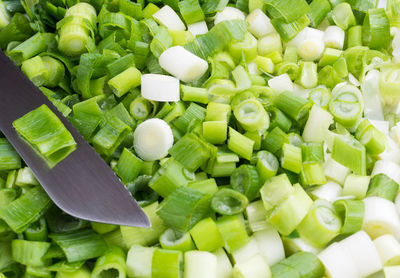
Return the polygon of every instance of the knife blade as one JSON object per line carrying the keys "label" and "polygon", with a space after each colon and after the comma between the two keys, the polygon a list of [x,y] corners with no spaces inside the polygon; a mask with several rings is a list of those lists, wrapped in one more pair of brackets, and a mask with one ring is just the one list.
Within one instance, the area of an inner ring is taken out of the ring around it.
{"label": "knife blade", "polygon": [[[35,175],[37,179],[49,196],[58,207],[73,216],[91,221],[120,225],[143,227],[150,227],[151,225],[146,215],[123,184],[111,169],[71,124],[44,95],[1,50],[0,52],[0,129]],[[50,169],[45,161],[23,140],[18,135],[12,125],[13,121],[42,105],[46,104],[59,118],[72,135],[77,143],[77,149],[54,167]]]}

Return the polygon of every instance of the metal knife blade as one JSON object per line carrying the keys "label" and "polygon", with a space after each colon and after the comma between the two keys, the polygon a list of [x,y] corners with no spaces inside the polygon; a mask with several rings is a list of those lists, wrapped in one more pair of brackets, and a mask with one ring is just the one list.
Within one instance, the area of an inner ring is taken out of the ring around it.
{"label": "metal knife blade", "polygon": [[[150,223],[146,215],[119,179],[105,162],[84,139],[72,125],[47,98],[14,64],[4,53],[0,50],[0,129],[33,172],[38,180],[55,204],[70,215],[87,220],[111,224],[144,227],[150,227]],[[54,167],[50,169],[42,158],[23,140],[19,137],[12,125],[13,121],[43,104],[46,104],[59,118],[72,135],[77,143],[77,149]]]}

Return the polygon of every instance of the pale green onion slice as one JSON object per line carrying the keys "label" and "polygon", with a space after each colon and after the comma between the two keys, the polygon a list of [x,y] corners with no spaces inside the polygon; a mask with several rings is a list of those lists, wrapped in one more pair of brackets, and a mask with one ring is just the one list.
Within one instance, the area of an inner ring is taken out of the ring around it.
{"label": "pale green onion slice", "polygon": [[245,18],[245,16],[243,12],[238,9],[231,7],[225,7],[223,10],[217,13],[214,20],[214,24],[216,25],[221,22],[224,21],[239,19],[244,20]]}
{"label": "pale green onion slice", "polygon": [[204,251],[189,251],[184,254],[185,265],[184,270],[184,278],[203,278],[201,277],[217,278],[217,270],[218,262],[217,258],[214,254]]}
{"label": "pale green onion slice", "polygon": [[176,13],[170,6],[166,5],[160,9],[155,13],[153,14],[153,18],[168,29],[171,30],[186,30],[186,28],[184,24],[180,18]]}
{"label": "pale green onion slice", "polygon": [[270,22],[270,20],[266,14],[260,9],[254,9],[246,18],[247,23],[249,24],[248,29],[252,34],[258,38],[260,38],[270,33],[275,32],[274,28]]}

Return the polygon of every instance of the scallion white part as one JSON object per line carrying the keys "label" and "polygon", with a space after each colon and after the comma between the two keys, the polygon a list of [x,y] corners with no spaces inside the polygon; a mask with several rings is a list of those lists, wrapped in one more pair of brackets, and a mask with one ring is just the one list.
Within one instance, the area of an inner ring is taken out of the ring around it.
{"label": "scallion white part", "polygon": [[365,209],[363,223],[363,228],[369,235],[373,239],[385,234],[392,234],[397,240],[400,236],[400,221],[394,203],[393,203],[386,199],[378,197],[368,197],[363,200],[365,205]]}
{"label": "scallion white part", "polygon": [[360,276],[361,277],[366,277],[382,269],[381,261],[377,250],[371,239],[366,232],[360,231],[346,238],[340,242],[346,253],[351,257],[354,262]]}
{"label": "scallion white part", "polygon": [[235,263],[243,262],[246,261],[254,256],[258,254],[260,254],[260,250],[258,246],[257,242],[254,237],[251,237],[248,243],[240,248],[232,252],[232,257]]}
{"label": "scallion white part", "polygon": [[226,253],[223,248],[220,248],[213,252],[213,253],[217,258],[217,277],[220,278],[232,278],[233,274],[233,268],[231,263]]}
{"label": "scallion white part", "polygon": [[153,118],[145,121],[138,125],[134,133],[134,147],[136,152],[143,160],[147,161],[151,161],[158,160],[163,158],[168,155],[168,150],[172,147],[174,139],[172,131],[169,125],[163,120],[155,118]]}
{"label": "scallion white part", "polygon": [[258,254],[246,261],[237,263],[234,267],[234,277],[237,278],[270,278],[271,276],[271,272],[269,267],[263,256],[259,254]]}
{"label": "scallion white part", "polygon": [[398,124],[397,124],[391,128],[390,131],[390,136],[397,144],[398,146],[400,142],[400,125]]}
{"label": "scallion white part", "polygon": [[[379,86],[378,82],[375,81],[379,79],[380,72],[376,70],[370,70],[367,74],[361,84],[361,90],[363,94],[364,100],[364,117],[369,119],[378,120],[384,120],[381,100],[380,95]],[[343,29],[337,27],[341,30]]]}
{"label": "scallion white part", "polygon": [[329,246],[320,253],[319,252],[318,257],[325,267],[325,271],[327,276],[331,278],[351,278],[360,277],[355,263],[349,253],[344,248],[340,243],[336,242]]}
{"label": "scallion white part", "polygon": [[333,122],[333,116],[328,112],[317,105],[313,105],[309,113],[309,116],[304,129],[302,136],[305,141],[313,141],[322,142],[326,139],[326,135],[329,129],[329,127]]}
{"label": "scallion white part", "polygon": [[400,163],[400,153],[399,144],[397,143],[389,137],[388,136],[386,137],[387,141],[387,145],[385,151],[378,155],[377,157],[379,160],[390,161],[396,163]]}
{"label": "scallion white part", "polygon": [[298,48],[301,43],[305,40],[310,39],[314,39],[323,41],[324,35],[324,31],[321,31],[321,30],[309,27],[306,27],[297,34],[292,40],[287,43],[287,46],[292,46]]}
{"label": "scallion white part", "polygon": [[345,31],[339,27],[338,26],[334,26],[332,25],[327,28],[324,33],[324,38],[323,38],[325,45],[325,47],[340,49],[342,49],[344,44],[345,36]]}
{"label": "scallion white part", "polygon": [[214,22],[215,25],[223,21],[227,20],[231,20],[240,19],[245,20],[245,14],[240,10],[236,8],[227,6],[221,11],[216,14]]}
{"label": "scallion white part", "polygon": [[388,234],[380,236],[373,241],[381,259],[382,264],[386,266],[387,265],[396,265],[400,264],[400,244],[396,238],[393,235],[389,234]]}
{"label": "scallion white part", "polygon": [[320,186],[314,188],[311,192],[311,196],[315,199],[323,199],[332,202],[342,195],[342,187],[337,183],[333,181],[328,181],[327,183]]}
{"label": "scallion white part", "polygon": [[126,265],[127,267],[127,273],[129,277],[151,278],[152,259],[155,248],[151,247],[133,246],[129,251],[127,255]]}
{"label": "scallion white part", "polygon": [[208,63],[204,60],[195,55],[187,50],[181,46],[173,46],[162,53],[159,58],[159,63],[162,68],[166,71],[180,80],[186,82],[191,82],[197,80],[207,71],[208,67]]}
{"label": "scallion white part", "polygon": [[210,278],[217,278],[217,257],[213,254],[209,252],[203,251],[187,251],[184,255],[185,264],[184,265],[184,278],[201,278],[205,277]]}
{"label": "scallion white part", "polygon": [[389,135],[389,122],[384,120],[378,120],[370,119],[369,121],[373,126],[384,134],[387,135]]}
{"label": "scallion white part", "polygon": [[246,20],[248,24],[248,29],[252,34],[258,38],[260,38],[270,33],[275,32],[275,30],[273,26],[270,21],[269,17],[260,9],[259,8],[254,10],[247,16]]}
{"label": "scallion white part", "polygon": [[164,26],[169,30],[173,30],[182,31],[186,30],[186,28],[184,24],[180,18],[176,13],[170,6],[166,5],[159,10],[155,13],[153,14],[153,18],[159,23]]}
{"label": "scallion white part", "polygon": [[400,166],[397,164],[391,161],[382,160],[378,160],[375,164],[371,175],[372,177],[378,174],[385,174],[396,182],[400,184]]}
{"label": "scallion white part", "polygon": [[305,60],[310,61],[314,61],[320,58],[325,50],[325,46],[324,41],[318,38],[308,38],[299,43],[298,48],[297,47],[299,56]]}
{"label": "scallion white part", "polygon": [[289,91],[293,92],[293,84],[288,74],[285,73],[285,74],[280,75],[272,78],[268,80],[268,86],[272,89],[277,93],[279,94],[285,91]]}
{"label": "scallion white part", "polygon": [[255,232],[253,236],[257,243],[260,252],[264,257],[269,266],[271,266],[277,263],[285,258],[285,252],[281,237],[278,232],[275,228],[272,227],[270,228]]}
{"label": "scallion white part", "polygon": [[341,185],[343,185],[345,180],[348,174],[349,175],[351,171],[351,170],[336,161],[329,155],[328,154],[324,165],[324,172],[326,177],[336,182]]}
{"label": "scallion white part", "polygon": [[261,75],[262,73],[258,68],[257,64],[255,63],[257,62],[250,62],[252,63],[248,63],[247,66],[249,74],[257,75]]}
{"label": "scallion white part", "polygon": [[141,93],[142,97],[146,99],[151,100],[162,102],[175,102],[180,100],[180,84],[179,79],[167,75],[157,74],[143,74],[141,77]]}
{"label": "scallion white part", "polygon": [[400,267],[399,265],[397,266],[392,266],[384,267],[383,272],[384,278],[396,278],[400,277]]}
{"label": "scallion white part", "polygon": [[292,237],[285,237],[282,239],[284,246],[284,247],[286,254],[290,255],[300,251],[305,252],[310,252],[314,254],[318,254],[323,250],[320,248],[318,248],[312,245],[307,241],[304,239],[300,237],[290,238]]}
{"label": "scallion white part", "polygon": [[198,22],[188,25],[188,31],[195,37],[198,35],[204,34],[208,32],[208,28],[206,23],[205,21],[201,21],[199,22]]}

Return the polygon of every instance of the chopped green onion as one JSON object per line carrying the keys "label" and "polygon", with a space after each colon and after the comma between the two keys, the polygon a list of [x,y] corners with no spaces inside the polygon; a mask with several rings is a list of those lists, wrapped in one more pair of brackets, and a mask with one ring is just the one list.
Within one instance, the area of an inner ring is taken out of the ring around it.
{"label": "chopped green onion", "polygon": [[328,0],[314,0],[309,4],[310,8],[310,9],[307,13],[308,17],[309,17],[311,22],[311,26],[315,28],[323,21],[331,10],[331,6]]}
{"label": "chopped green onion", "polygon": [[167,229],[163,224],[162,220],[156,213],[158,205],[158,201],[157,201],[143,208],[143,210],[146,214],[150,221],[152,226],[151,228],[145,228],[122,226],[120,227],[121,231],[122,237],[127,247],[131,248],[130,247],[138,245],[149,246],[153,245],[158,242],[160,235]]}
{"label": "chopped green onion", "polygon": [[338,235],[341,229],[341,221],[339,217],[336,213],[331,203],[327,201],[323,200],[317,200],[313,205],[311,209],[303,220],[296,229],[300,236],[310,242],[314,245],[318,247],[323,247],[331,240]]}
{"label": "chopped green onion", "polygon": [[289,91],[285,91],[277,96],[274,101],[274,104],[281,110],[291,118],[296,121],[301,121],[307,116],[309,111],[311,107],[311,103],[309,101],[294,93]]}
{"label": "chopped green onion", "polygon": [[0,138],[0,171],[5,171],[17,169],[21,168],[21,159],[17,153],[8,141],[4,138]]}
{"label": "chopped green onion", "polygon": [[46,241],[48,235],[47,231],[47,227],[46,223],[45,218],[40,218],[39,220],[31,224],[24,232],[25,238],[30,241]]}
{"label": "chopped green onion", "polygon": [[49,261],[43,258],[50,246],[49,242],[34,241],[30,241],[24,240],[16,239],[11,242],[12,256],[13,260],[22,264],[29,266],[44,266]]}
{"label": "chopped green onion", "polygon": [[349,48],[357,46],[362,46],[362,38],[363,28],[361,25],[358,25],[351,27],[348,31],[347,48]]}
{"label": "chopped green onion", "polygon": [[44,190],[39,187],[35,187],[28,190],[18,198],[13,201],[7,205],[3,207],[2,205],[0,208],[0,216],[14,231],[19,233],[24,231],[32,223],[39,219],[45,209],[49,207],[51,202]]}
{"label": "chopped green onion", "polygon": [[260,191],[261,197],[263,201],[265,209],[268,211],[274,207],[278,205],[283,201],[288,198],[289,195],[293,192],[293,188],[291,183],[286,174],[280,174],[282,175],[275,176],[266,181]]}
{"label": "chopped green onion", "polygon": [[41,86],[48,82],[49,80],[49,71],[48,69],[45,65],[41,57],[39,56],[35,56],[35,57],[24,61],[22,64],[21,69],[28,78],[37,86]]}
{"label": "chopped green onion", "polygon": [[0,34],[0,45],[1,49],[5,49],[10,42],[15,41],[23,41],[29,38],[33,34],[33,30],[29,24],[30,23],[27,17],[20,13],[15,13],[11,19],[10,23],[8,25],[1,29]]}
{"label": "chopped green onion", "polygon": [[115,171],[124,183],[134,181],[137,177],[138,176],[142,166],[143,162],[143,161],[136,157],[132,152],[125,148],[124,148],[116,166],[116,167]]}
{"label": "chopped green onion", "polygon": [[[281,37],[283,41],[287,42],[294,38],[299,32],[305,28],[310,24],[310,20],[308,16],[305,14],[301,16],[295,20],[288,23],[284,20],[279,18],[271,20],[271,22],[274,27]],[[289,6],[284,5],[288,8]]]}
{"label": "chopped green onion", "polygon": [[267,180],[272,177],[275,176],[278,170],[279,164],[278,159],[271,153],[267,151],[263,150],[257,153],[257,157],[256,168],[259,174],[261,183],[262,184]]}
{"label": "chopped green onion", "polygon": [[141,91],[142,97],[146,99],[151,100],[162,102],[172,101],[176,102],[180,100],[179,87],[179,79],[169,76],[161,74],[143,74],[141,77]]}
{"label": "chopped green onion", "polygon": [[266,261],[262,255],[258,254],[254,256],[245,261],[238,262],[234,267],[234,276],[239,277],[271,277],[271,272],[269,267]]}
{"label": "chopped green onion", "polygon": [[208,97],[208,93],[207,89],[203,88],[192,87],[183,85],[181,86],[182,96],[182,100],[185,101],[190,101],[197,102],[205,104],[207,104],[209,100]]}
{"label": "chopped green onion", "polygon": [[127,273],[129,277],[145,277],[150,278],[152,270],[152,260],[155,249],[154,247],[145,247],[138,245],[131,247],[127,255],[126,265],[127,267]]}
{"label": "chopped green onion", "polygon": [[153,18],[168,29],[171,30],[185,30],[186,28],[185,26],[179,17],[171,7],[167,5],[166,5],[160,9],[152,15]]}
{"label": "chopped green onion", "polygon": [[243,56],[246,61],[252,61],[256,58],[257,54],[258,44],[257,45],[257,40],[251,33],[247,32],[246,31],[244,38],[244,40],[238,41],[232,41],[229,45],[229,52],[235,61],[239,61],[242,57]]}
{"label": "chopped green onion", "polygon": [[230,181],[232,188],[237,191],[243,194],[251,201],[257,197],[259,190],[262,185],[260,182],[259,175],[255,166],[243,164],[239,167],[235,169],[231,176]]}
{"label": "chopped green onion", "polygon": [[103,238],[90,229],[84,229],[67,233],[50,234],[49,236],[56,244],[60,246],[69,262],[75,262],[88,259],[95,258],[104,254],[107,250],[107,245]]}
{"label": "chopped green onion", "polygon": [[366,196],[375,196],[387,199],[393,202],[397,193],[399,188],[399,184],[392,179],[386,175],[382,173],[381,173],[372,177]]}
{"label": "chopped green onion", "polygon": [[22,137],[26,140],[45,158],[50,167],[52,167],[69,155],[70,153],[76,149],[76,143],[73,137],[58,118],[46,105],[43,105],[38,108],[30,112],[13,122],[13,126]]}
{"label": "chopped green onion", "polygon": [[[285,3],[281,1],[277,0],[269,0],[265,2],[265,7],[268,12],[272,18],[282,18],[287,22],[291,22],[297,19],[306,13],[310,10],[310,8],[305,0],[291,0]],[[297,7],[294,10],[293,7]]]}
{"label": "chopped green onion", "polygon": [[373,242],[378,252],[381,259],[383,265],[386,266],[397,265],[400,258],[400,247],[399,243],[395,237],[392,235],[389,234],[378,237]]}
{"label": "chopped green onion", "polygon": [[301,170],[302,166],[302,152],[301,148],[295,146],[290,144],[289,144],[284,143],[282,148],[281,163],[281,167],[285,169],[293,172],[298,174]]}
{"label": "chopped green onion", "polygon": [[157,248],[153,253],[152,259],[151,270],[151,278],[177,278],[181,277],[183,256],[181,251],[171,250],[159,249]]}
{"label": "chopped green onion", "polygon": [[189,183],[188,186],[189,187],[205,193],[211,194],[211,195],[216,193],[218,191],[218,187],[216,183],[215,179],[211,178],[212,179],[207,179],[207,175],[203,172],[202,174],[205,174],[206,178],[205,180],[197,180],[197,174],[196,177],[196,181],[192,182]]}
{"label": "chopped green onion", "polygon": [[247,23],[249,24],[248,29],[252,34],[258,38],[261,38],[270,33],[274,32],[274,29],[267,15],[259,8],[252,10],[251,12],[246,18]]}
{"label": "chopped green onion", "polygon": [[164,232],[160,237],[159,241],[163,249],[175,250],[179,250],[184,252],[195,249],[195,247],[191,237],[189,233],[183,233],[172,229],[168,229],[164,231]]}
{"label": "chopped green onion", "polygon": [[149,183],[149,187],[156,191],[160,195],[164,197],[168,196],[172,192],[179,187],[187,185],[189,181],[194,180],[194,175],[178,162],[170,158],[153,176]]}
{"label": "chopped green onion", "polygon": [[248,160],[250,160],[252,155],[254,143],[254,141],[250,139],[233,129],[233,128],[229,127],[229,131],[228,148],[232,151],[236,153],[240,156]]}
{"label": "chopped green onion", "polygon": [[289,277],[284,275],[296,275],[298,275],[294,277],[322,277],[324,274],[324,267],[323,265],[316,255],[310,252],[298,252],[288,257],[272,267],[271,269],[273,277],[285,277]]}
{"label": "chopped green onion", "polygon": [[342,199],[344,200],[339,200],[334,203],[334,207],[338,214],[342,220],[342,227],[340,233],[346,235],[354,233],[361,230],[363,224],[364,210],[364,202],[357,200],[350,200]]}
{"label": "chopped green onion", "polygon": [[210,195],[193,189],[181,186],[179,187],[165,198],[160,204],[157,210],[157,213],[164,222],[166,226],[171,227],[177,230],[185,232],[189,230],[203,218],[210,214]]}
{"label": "chopped green onion", "polygon": [[230,253],[231,253],[248,243],[249,239],[247,232],[245,228],[244,224],[238,215],[233,216],[223,216],[217,220],[217,226],[220,233],[225,243],[225,249]]}
{"label": "chopped green onion", "polygon": [[334,139],[333,147],[332,152],[332,158],[341,164],[347,167],[353,171],[357,174],[364,175],[366,174],[366,151],[364,146],[352,137],[344,135],[336,135]]}
{"label": "chopped green onion", "polygon": [[[288,196],[286,200],[276,206],[273,210],[268,217],[268,222],[272,224],[282,235],[288,235],[294,231],[307,214],[312,205],[312,200],[302,188],[299,184],[295,184],[292,189],[292,193]],[[287,219],[284,222],[283,219]]]}
{"label": "chopped green onion", "polygon": [[218,191],[212,198],[211,203],[211,208],[216,212],[222,215],[234,215],[243,212],[246,207],[248,203],[246,196],[237,191],[227,188],[223,188]]}
{"label": "chopped green onion", "polygon": [[103,277],[106,275],[114,275],[121,278],[126,276],[126,269],[125,254],[122,249],[118,248],[119,247],[112,246],[109,251],[102,256],[98,258],[93,269],[92,273],[92,277]]}
{"label": "chopped green onion", "polygon": [[344,2],[335,6],[333,10],[331,15],[332,19],[335,23],[338,26],[344,30],[346,30],[350,27],[356,24],[356,20],[351,7],[350,4]]}
{"label": "chopped green onion", "polygon": [[349,174],[346,178],[344,182],[342,194],[344,196],[353,196],[357,199],[361,199],[365,198],[371,178],[370,176],[362,176],[354,174]]}
{"label": "chopped green onion", "polygon": [[372,8],[367,11],[364,21],[362,33],[363,43],[367,45],[372,49],[387,49],[390,44],[390,29],[389,20],[386,14],[386,11],[382,8]]}
{"label": "chopped green onion", "polygon": [[190,234],[198,250],[204,251],[208,251],[212,252],[224,246],[224,241],[221,235],[215,222],[212,218],[205,218],[199,222],[190,230]]}

